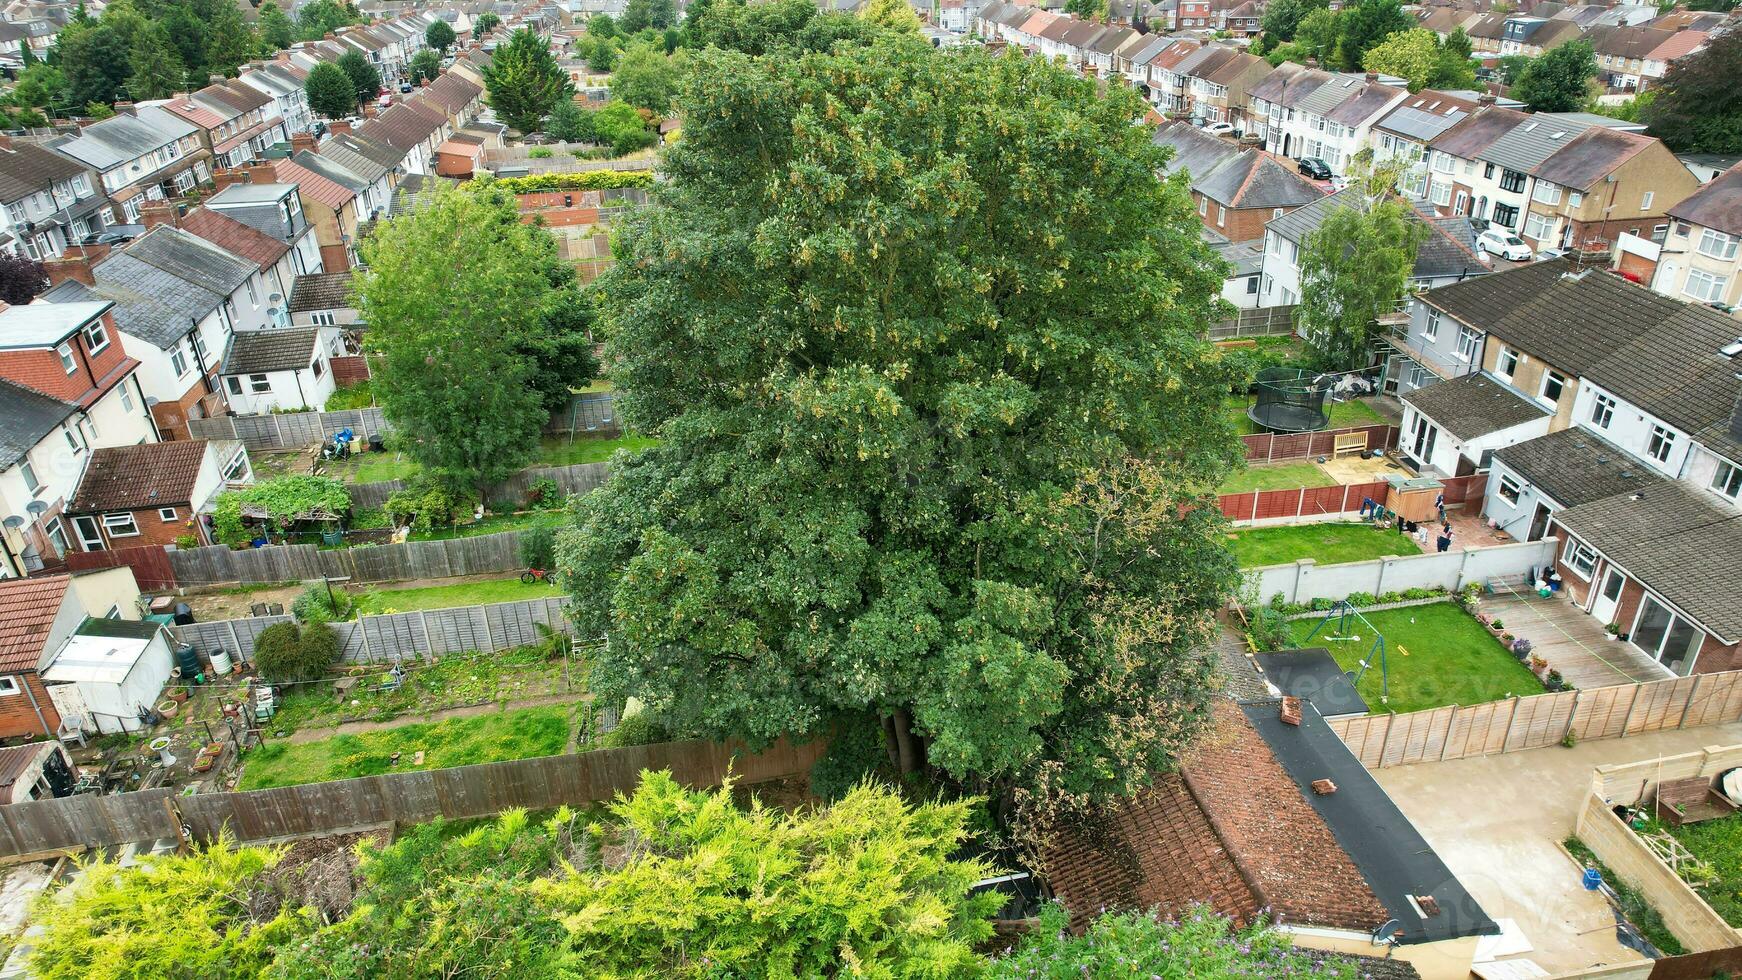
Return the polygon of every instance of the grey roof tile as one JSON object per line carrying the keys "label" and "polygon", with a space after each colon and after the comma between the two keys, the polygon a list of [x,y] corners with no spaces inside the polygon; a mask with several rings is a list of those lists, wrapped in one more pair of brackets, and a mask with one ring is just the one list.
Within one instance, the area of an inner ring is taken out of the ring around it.
{"label": "grey roof tile", "polygon": [[1465,441],[1534,421],[1548,418],[1551,413],[1541,405],[1520,395],[1488,375],[1477,373],[1439,382],[1405,393],[1402,398],[1453,436]]}
{"label": "grey roof tile", "polygon": [[18,462],[42,439],[74,413],[77,407],[0,379],[0,469],[8,469]]}
{"label": "grey roof tile", "polygon": [[1625,452],[1585,429],[1576,426],[1497,450],[1495,458],[1518,473],[1565,509],[1620,494],[1652,487],[1664,481]]}
{"label": "grey roof tile", "polygon": [[320,329],[279,329],[275,330],[238,332],[234,336],[221,370],[224,375],[297,370],[307,367],[314,358],[315,349],[320,333]]}

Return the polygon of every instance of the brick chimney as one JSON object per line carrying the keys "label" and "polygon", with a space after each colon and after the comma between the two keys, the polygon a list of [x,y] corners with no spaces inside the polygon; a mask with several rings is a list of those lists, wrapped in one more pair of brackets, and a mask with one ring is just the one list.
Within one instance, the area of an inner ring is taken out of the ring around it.
{"label": "brick chimney", "polygon": [[1279,718],[1284,723],[1295,726],[1299,726],[1302,720],[1300,698],[1292,696],[1286,696],[1281,699]]}
{"label": "brick chimney", "polygon": [[316,151],[317,143],[315,136],[308,132],[300,132],[292,135],[290,141],[292,155],[305,150],[312,152]]}
{"label": "brick chimney", "polygon": [[327,123],[327,130],[330,135],[349,134],[353,131],[350,122],[345,120],[340,120]]}
{"label": "brick chimney", "polygon": [[208,75],[208,84],[223,84],[226,80],[226,76],[216,73]]}
{"label": "brick chimney", "polygon": [[76,280],[88,286],[96,286],[92,267],[108,255],[112,247],[106,244],[71,246],[61,257],[47,260],[43,264],[51,286],[58,285],[70,279]]}
{"label": "brick chimney", "polygon": [[1477,101],[1478,106],[1487,107],[1495,105],[1497,101],[1496,95],[1490,93],[1483,93],[1478,96]]}
{"label": "brick chimney", "polygon": [[162,224],[167,224],[173,227],[179,227],[179,218],[175,205],[170,202],[156,202],[143,206],[140,210],[140,221],[148,231]]}
{"label": "brick chimney", "polygon": [[212,171],[212,179],[215,187],[220,190],[233,185],[247,183],[246,174],[238,170],[225,169],[219,168]]}
{"label": "brick chimney", "polygon": [[1364,76],[1365,82],[1369,84],[1375,83],[1378,81],[1379,77],[1377,72],[1367,72]]}
{"label": "brick chimney", "polygon": [[275,163],[271,161],[256,163],[241,168],[248,176],[248,182],[254,184],[269,184],[278,182]]}

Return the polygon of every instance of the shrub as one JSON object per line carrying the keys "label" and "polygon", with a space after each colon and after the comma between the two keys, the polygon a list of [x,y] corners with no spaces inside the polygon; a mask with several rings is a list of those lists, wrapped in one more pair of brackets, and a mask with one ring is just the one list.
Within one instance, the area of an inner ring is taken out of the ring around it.
{"label": "shrub", "polygon": [[367,508],[354,511],[351,523],[352,528],[358,530],[381,529],[391,527],[392,521],[384,508]]}
{"label": "shrub", "polygon": [[1349,594],[1346,598],[1346,601],[1354,606],[1360,607],[1373,605],[1377,602],[1376,598],[1373,594],[1364,592],[1357,592]]}
{"label": "shrub", "polygon": [[189,550],[200,546],[198,538],[192,533],[178,535],[175,541],[176,547],[181,550]]}
{"label": "shrub", "polygon": [[624,171],[610,170],[596,170],[579,172],[536,174],[519,177],[494,179],[490,184],[516,194],[550,191],[634,188],[644,189],[652,187],[654,180],[651,170]]}
{"label": "shrub", "polygon": [[386,502],[386,510],[395,523],[409,523],[413,531],[423,533],[453,523],[457,514],[470,513],[475,505],[476,498],[428,476],[420,475],[403,489],[390,495]]}
{"label": "shrub", "polygon": [[295,623],[276,623],[262,631],[256,639],[253,660],[265,677],[273,680],[292,679],[297,665],[300,640],[300,630]]}
{"label": "shrub", "polygon": [[1413,600],[1430,598],[1442,594],[1445,590],[1433,588],[1426,588],[1418,587],[1405,590],[1402,594],[1404,599]]}
{"label": "shrub", "polygon": [[554,555],[555,535],[554,528],[544,525],[536,525],[521,531],[518,541],[519,552],[522,563],[529,569],[551,569],[555,563]]}
{"label": "shrub", "polygon": [[545,478],[533,482],[528,490],[528,505],[540,509],[551,509],[560,508],[563,504],[563,497],[560,486],[553,479]]}
{"label": "shrub", "polygon": [[528,151],[528,157],[532,159],[543,159],[552,157],[552,150],[542,147],[536,147]]}
{"label": "shrub", "polygon": [[313,679],[325,676],[339,659],[343,651],[343,644],[336,630],[325,623],[310,623],[303,628],[298,647],[298,653],[303,679]]}
{"label": "shrub", "polygon": [[292,603],[291,610],[296,618],[306,624],[324,623],[349,619],[355,605],[348,593],[322,583],[308,586]]}
{"label": "shrub", "polygon": [[1328,611],[1332,609],[1335,604],[1333,600],[1321,597],[1313,599],[1310,604],[1311,611]]}
{"label": "shrub", "polygon": [[644,710],[635,714],[621,719],[616,727],[606,734],[601,741],[604,747],[613,748],[652,744],[668,741],[669,735],[665,728],[650,717],[649,713]]}
{"label": "shrub", "polygon": [[824,755],[814,764],[810,774],[810,790],[818,797],[831,802],[840,799],[856,786],[886,766],[888,759],[881,728],[869,716],[859,716],[839,726]]}

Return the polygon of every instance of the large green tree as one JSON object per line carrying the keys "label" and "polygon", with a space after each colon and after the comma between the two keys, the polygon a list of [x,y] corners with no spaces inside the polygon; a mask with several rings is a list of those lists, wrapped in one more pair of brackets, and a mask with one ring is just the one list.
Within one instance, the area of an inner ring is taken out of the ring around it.
{"label": "large green tree", "polygon": [[351,82],[356,104],[362,104],[375,98],[382,86],[378,71],[361,52],[353,49],[345,52],[336,62],[338,68],[342,70]]}
{"label": "large green tree", "polygon": [[124,91],[130,72],[129,51],[120,32],[98,20],[71,24],[64,28],[56,40],[57,64],[65,78],[67,102],[81,106],[90,102],[113,103]]}
{"label": "large green tree", "polygon": [[556,62],[544,37],[530,28],[521,28],[511,33],[508,43],[495,50],[491,64],[483,69],[490,105],[510,127],[528,133],[538,130],[543,120],[560,100],[572,96],[572,87],[568,75]]}
{"label": "large green tree", "polygon": [[474,38],[481,38],[493,31],[501,24],[501,18],[493,12],[484,12],[472,21],[471,33]]}
{"label": "large green tree", "polygon": [[1294,40],[1299,23],[1313,10],[1328,8],[1328,0],[1274,0],[1265,8],[1261,23],[1263,34],[1273,46],[1280,43]]}
{"label": "large green tree", "polygon": [[408,76],[414,84],[426,80],[433,81],[441,73],[441,56],[434,50],[426,48],[419,51],[413,56],[408,65]]}
{"label": "large green tree", "polygon": [[295,41],[295,27],[293,23],[274,0],[265,0],[258,9],[257,24],[264,50],[274,52],[290,47]]}
{"label": "large green tree", "polygon": [[693,3],[684,28],[688,45],[698,48],[712,46],[741,51],[751,55],[762,55],[778,50],[829,50],[839,41],[867,43],[879,33],[879,28],[865,20],[845,14],[820,12],[812,0],[767,0],[753,4],[740,0],[717,0],[699,11]]}
{"label": "large green tree", "polygon": [[151,24],[135,34],[130,60],[131,72],[126,88],[132,99],[141,101],[166,98],[180,90],[187,71],[166,32],[159,24]]}
{"label": "large green tree", "polygon": [[[373,392],[398,433],[401,449],[431,472],[453,484],[481,490],[516,470],[536,449],[540,430],[548,418],[538,361],[527,349],[545,338],[557,264],[554,240],[546,229],[520,222],[513,196],[481,185],[435,192],[423,208],[383,225],[365,240],[362,251],[368,269],[357,278],[357,294],[370,326],[365,343],[374,356]],[[584,385],[586,376],[566,380]]]}
{"label": "large green tree", "polygon": [[1587,87],[1598,71],[1592,44],[1586,41],[1572,41],[1560,45],[1528,63],[1522,70],[1508,92],[1509,96],[1525,103],[1537,112],[1567,112],[1579,110],[1587,99]]}
{"label": "large green tree", "polygon": [[235,6],[224,5],[208,26],[205,65],[210,72],[233,77],[239,73],[239,67],[255,56],[260,46],[260,40],[254,29],[243,20]]}
{"label": "large green tree", "polygon": [[356,89],[349,75],[336,64],[322,63],[313,66],[305,80],[305,93],[311,110],[331,120],[341,119],[354,113],[358,104]]}
{"label": "large green tree", "polygon": [[1377,317],[1390,312],[1407,292],[1418,250],[1427,230],[1408,205],[1392,193],[1398,173],[1384,168],[1358,176],[1314,232],[1307,235],[1300,254],[1301,283],[1300,322],[1314,364],[1322,370],[1338,371],[1364,368],[1371,360],[1370,342]]}
{"label": "large green tree", "polygon": [[628,0],[621,16],[619,27],[624,34],[635,34],[650,28],[661,29],[672,26],[678,22],[674,0]]}
{"label": "large green tree", "polygon": [[437,19],[426,28],[425,38],[426,44],[444,54],[446,49],[453,45],[457,38],[453,28],[443,20]]}
{"label": "large green tree", "polygon": [[1732,31],[1713,38],[1704,50],[1673,62],[1649,104],[1641,109],[1641,117],[1648,125],[1651,133],[1679,152],[1742,154],[1742,85],[1738,85],[1738,66],[1742,66],[1742,31]]}
{"label": "large green tree", "polygon": [[561,549],[581,633],[610,639],[593,672],[602,696],[636,695],[680,731],[763,740],[868,719],[904,772],[930,764],[970,785],[1036,810],[1132,791],[1169,760],[1202,719],[1209,666],[1198,650],[1236,574],[1206,498],[1238,454],[1220,402],[1235,372],[1196,336],[1221,314],[1221,267],[1204,244],[1184,179],[1159,180],[1166,152],[1151,144],[1140,97],[1121,86],[1107,91],[1041,59],[937,55],[920,42],[759,59],[713,49],[696,54],[680,100],[686,135],[666,151],[656,204],[616,229],[616,265],[599,281],[612,375],[625,423],[663,442],[614,468],[607,486],[585,497]]}
{"label": "large green tree", "polygon": [[1363,63],[1365,70],[1395,75],[1406,80],[1411,91],[1418,91],[1425,87],[1452,89],[1468,88],[1475,83],[1474,69],[1469,59],[1470,52],[1469,39],[1458,32],[1444,42],[1432,32],[1421,28],[1393,34],[1367,51]]}
{"label": "large green tree", "polygon": [[1336,54],[1345,71],[1360,71],[1366,52],[1395,34],[1410,30],[1415,24],[1413,17],[1403,9],[1400,0],[1359,0],[1352,4],[1344,4],[1338,18],[1339,35]]}
{"label": "large green tree", "polygon": [[[919,30],[918,17],[910,3],[905,0],[866,0],[860,14],[861,18],[878,27],[889,30],[907,33],[917,34]],[[1100,0],[1084,0],[1088,3],[1098,3]]]}
{"label": "large green tree", "polygon": [[660,115],[668,114],[679,87],[680,61],[665,54],[662,49],[649,44],[633,43],[626,49],[611,75],[610,90],[612,97],[636,107],[646,109]]}
{"label": "large green tree", "polygon": [[315,0],[304,4],[298,9],[296,21],[299,40],[318,40],[340,27],[360,22],[361,18],[351,6],[331,0]]}

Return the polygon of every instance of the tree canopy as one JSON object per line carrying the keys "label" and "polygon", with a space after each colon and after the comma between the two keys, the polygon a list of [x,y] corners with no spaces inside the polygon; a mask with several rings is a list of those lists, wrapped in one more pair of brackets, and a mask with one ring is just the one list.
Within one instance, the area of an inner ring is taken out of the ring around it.
{"label": "tree canopy", "polygon": [[408,67],[408,73],[413,85],[426,80],[433,81],[441,73],[441,57],[436,51],[426,48],[417,52],[410,61]]}
{"label": "tree canopy", "polygon": [[311,110],[329,119],[341,119],[354,113],[358,104],[356,89],[349,75],[338,65],[324,61],[310,69],[304,83],[306,96]]}
{"label": "tree canopy", "polygon": [[1367,51],[1394,35],[1409,30],[1415,26],[1414,18],[1403,9],[1400,0],[1359,0],[1352,4],[1344,4],[1338,15],[1338,37],[1335,56],[1345,71],[1360,71]]}
{"label": "tree canopy", "polygon": [[336,63],[352,83],[354,94],[354,104],[359,105],[374,99],[380,90],[381,82],[378,71],[360,51],[352,49],[340,56]]}
{"label": "tree canopy", "polygon": [[1407,291],[1418,249],[1427,232],[1410,207],[1391,192],[1398,174],[1383,168],[1356,177],[1357,194],[1345,195],[1355,203],[1332,208],[1317,230],[1307,235],[1300,256],[1302,295],[1300,309],[1302,332],[1315,365],[1326,371],[1356,370],[1369,364],[1371,334],[1376,318],[1390,312]]}
{"label": "tree canopy", "polygon": [[635,34],[650,28],[662,30],[676,24],[677,18],[674,0],[628,0],[624,8],[618,25],[624,34]]}
{"label": "tree canopy", "polygon": [[1579,110],[1586,101],[1588,84],[1595,78],[1598,68],[1591,43],[1586,41],[1570,41],[1552,49],[1523,67],[1508,94],[1539,112],[1567,112]]}
{"label": "tree canopy", "polygon": [[1328,9],[1329,0],[1273,0],[1265,9],[1261,22],[1262,35],[1273,45],[1294,40],[1299,23],[1313,10]]}
{"label": "tree canopy", "polygon": [[1403,77],[1412,92],[1427,88],[1461,89],[1471,87],[1475,81],[1474,68],[1469,60],[1470,50],[1468,38],[1461,34],[1461,29],[1443,42],[1434,32],[1423,29],[1414,29],[1393,34],[1368,50],[1362,62],[1366,70]]}
{"label": "tree canopy", "polygon": [[493,12],[486,12],[479,15],[474,19],[471,32],[474,37],[480,38],[488,34],[501,24],[501,18]]}
{"label": "tree canopy", "polygon": [[[917,34],[919,30],[919,20],[911,4],[904,0],[867,0],[860,14],[863,19],[878,27],[889,30]],[[1086,0],[1091,3],[1099,3],[1101,0]]]}
{"label": "tree canopy", "polygon": [[713,46],[757,56],[780,50],[803,51],[827,51],[837,42],[868,43],[881,30],[867,20],[840,13],[820,13],[812,0],[767,0],[753,4],[742,0],[717,0],[698,12],[693,3],[685,23],[686,43],[695,48]]}
{"label": "tree canopy", "polygon": [[454,44],[457,38],[453,29],[445,20],[437,19],[426,28],[425,39],[427,45],[443,53]]}
{"label": "tree canopy", "polygon": [[8,253],[0,255],[0,300],[11,305],[25,305],[47,287],[46,271],[40,261]]}
{"label": "tree canopy", "polygon": [[272,53],[289,47],[296,41],[294,24],[274,0],[267,0],[258,7],[257,24],[263,47]]}
{"label": "tree canopy", "polygon": [[568,74],[558,66],[544,37],[530,28],[519,28],[511,34],[508,41],[494,52],[491,64],[483,69],[490,104],[508,125],[524,133],[536,131],[559,100],[570,97],[572,89]]}
{"label": "tree canopy", "polygon": [[662,48],[638,42],[627,47],[616,65],[610,79],[611,97],[662,116],[670,112],[672,101],[678,92],[680,65],[679,60],[664,53]]}
{"label": "tree canopy", "polygon": [[1130,911],[1109,912],[1098,917],[1081,936],[1070,933],[1065,909],[1055,903],[1044,908],[1039,921],[1010,952],[993,960],[985,980],[1079,980],[1083,978],[1190,977],[1287,977],[1302,980],[1354,980],[1359,974],[1352,961],[1313,956],[1297,949],[1286,935],[1261,923],[1241,930],[1205,906],[1194,907],[1175,921],[1162,921],[1150,914]]}
{"label": "tree canopy", "polygon": [[554,240],[546,229],[521,222],[512,196],[481,183],[435,192],[424,207],[381,226],[362,243],[367,270],[357,278],[357,295],[370,325],[365,342],[374,359],[373,391],[399,435],[398,446],[424,469],[453,484],[480,490],[512,473],[532,454],[548,416],[545,387],[586,384],[592,375],[544,379],[537,352],[554,341],[551,323],[571,321],[550,317],[559,283],[569,289],[573,274],[557,260]]}
{"label": "tree canopy", "polygon": [[1041,59],[938,56],[920,42],[897,42],[755,61],[737,52],[696,52],[680,98],[686,136],[666,150],[656,205],[615,228],[617,264],[598,281],[611,370],[625,423],[662,444],[614,466],[607,485],[582,499],[559,564],[578,584],[574,611],[581,633],[611,637],[593,673],[601,694],[636,696],[677,730],[760,742],[874,712],[903,771],[930,764],[968,783],[1032,805],[1129,791],[1167,762],[1202,717],[1208,666],[1195,650],[1235,575],[1211,507],[1197,506],[1238,454],[1220,403],[1234,372],[1196,333],[1222,315],[1220,267],[1204,244],[1184,179],[1158,180],[1165,152],[1151,143],[1136,93],[1097,86]]}
{"label": "tree canopy", "polygon": [[1737,85],[1737,66],[1742,64],[1742,32],[1733,31],[1713,37],[1704,50],[1672,62],[1662,82],[1652,90],[1656,94],[1640,111],[1640,118],[1647,123],[1650,131],[1677,152],[1742,154],[1742,86]]}

